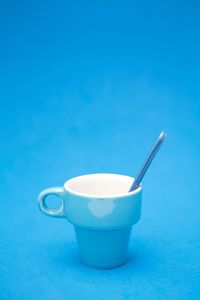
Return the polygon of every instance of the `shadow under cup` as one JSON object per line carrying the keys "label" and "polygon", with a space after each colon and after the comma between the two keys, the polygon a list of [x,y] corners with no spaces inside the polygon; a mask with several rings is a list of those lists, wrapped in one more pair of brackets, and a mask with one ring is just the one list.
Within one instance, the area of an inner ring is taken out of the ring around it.
{"label": "shadow under cup", "polygon": [[[83,263],[93,267],[106,269],[118,267],[124,264],[127,259],[128,248],[132,226],[139,221],[141,213],[142,187],[138,187],[134,192],[127,193],[134,179],[128,176],[115,174],[90,174],[73,178],[67,181],[63,187],[56,187],[44,190],[40,194],[38,200],[41,211],[50,216],[66,218],[74,225],[80,258]],[[45,202],[46,197],[51,194],[58,195],[62,201],[61,206],[55,209],[49,208]]]}

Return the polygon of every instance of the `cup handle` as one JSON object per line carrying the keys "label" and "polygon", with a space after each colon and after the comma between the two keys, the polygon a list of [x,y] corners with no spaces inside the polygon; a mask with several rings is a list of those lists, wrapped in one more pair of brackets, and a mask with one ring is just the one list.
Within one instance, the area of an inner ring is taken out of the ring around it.
{"label": "cup handle", "polygon": [[[39,194],[38,201],[39,209],[45,214],[52,217],[63,218],[65,217],[64,208],[64,187],[52,187],[44,190]],[[45,201],[46,199],[49,195],[54,195],[60,198],[61,200],[61,204],[60,206],[56,208],[52,208],[48,207]]]}

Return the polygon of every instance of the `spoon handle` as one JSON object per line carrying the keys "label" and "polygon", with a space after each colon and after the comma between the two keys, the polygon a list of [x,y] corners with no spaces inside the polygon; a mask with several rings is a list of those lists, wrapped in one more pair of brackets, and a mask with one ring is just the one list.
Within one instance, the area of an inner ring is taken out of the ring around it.
{"label": "spoon handle", "polygon": [[150,151],[147,157],[137,175],[129,190],[129,192],[130,192],[136,189],[140,184],[144,176],[152,161],[155,156],[160,148],[163,142],[167,135],[166,132],[162,131],[159,136],[156,142]]}

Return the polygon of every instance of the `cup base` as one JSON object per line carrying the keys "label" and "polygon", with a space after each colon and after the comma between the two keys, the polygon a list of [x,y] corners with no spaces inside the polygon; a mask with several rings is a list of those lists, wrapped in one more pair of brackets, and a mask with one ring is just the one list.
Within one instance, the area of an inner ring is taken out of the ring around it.
{"label": "cup base", "polygon": [[127,263],[128,259],[126,258],[122,263],[110,266],[101,266],[103,265],[99,266],[98,264],[92,265],[94,264],[89,264],[89,263],[84,261],[80,258],[79,257],[80,262],[84,265],[91,268],[102,270],[109,270],[122,267],[124,265]]}
{"label": "cup base", "polygon": [[111,230],[94,230],[86,229],[81,227],[75,226],[75,230],[78,246],[80,261],[84,264],[91,267],[101,269],[109,269],[116,268],[121,266],[127,262],[127,256],[129,240],[130,239],[131,227],[123,229]]}

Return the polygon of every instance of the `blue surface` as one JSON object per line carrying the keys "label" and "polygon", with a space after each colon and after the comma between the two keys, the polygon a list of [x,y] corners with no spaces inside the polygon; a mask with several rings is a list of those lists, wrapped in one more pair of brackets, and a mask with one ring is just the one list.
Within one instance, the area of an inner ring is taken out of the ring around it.
{"label": "blue surface", "polygon": [[[16,3],[1,2],[0,17],[1,46],[0,51],[0,131],[0,189],[1,193],[0,250],[0,300],[25,299],[111,299],[200,299],[200,204],[199,200],[200,138],[200,98],[199,79],[200,73],[199,4],[192,1],[79,1],[68,2],[38,1],[27,2],[20,1]],[[48,186],[61,185],[69,178],[81,174],[99,172],[110,172],[134,175],[152,143],[162,129],[168,130],[168,139],[144,179],[143,208],[141,221],[134,227],[131,242],[129,263],[117,270],[103,271],[87,268],[78,261],[74,233],[71,225],[64,220],[56,220],[43,216],[37,207],[37,197],[39,192]]]}

